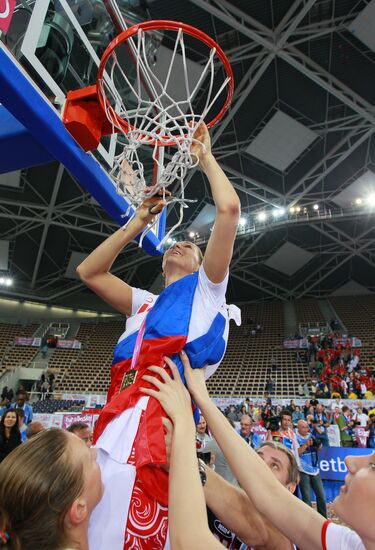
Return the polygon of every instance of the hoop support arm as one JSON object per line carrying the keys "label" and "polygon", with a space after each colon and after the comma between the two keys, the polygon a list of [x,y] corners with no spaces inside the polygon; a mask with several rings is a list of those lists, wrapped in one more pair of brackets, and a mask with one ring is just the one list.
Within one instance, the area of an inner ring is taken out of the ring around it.
{"label": "hoop support arm", "polygon": [[101,137],[119,131],[112,127],[105,114],[99,101],[97,91],[97,86],[93,85],[88,87],[73,91],[68,92],[63,112],[62,121],[66,128],[79,145],[87,152],[94,150],[98,147]]}

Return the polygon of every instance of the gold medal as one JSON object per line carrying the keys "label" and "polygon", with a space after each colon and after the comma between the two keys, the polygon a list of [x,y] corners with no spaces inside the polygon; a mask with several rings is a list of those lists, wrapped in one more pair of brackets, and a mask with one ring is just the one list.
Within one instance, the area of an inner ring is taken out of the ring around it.
{"label": "gold medal", "polygon": [[133,383],[136,376],[136,371],[135,369],[131,369],[131,370],[126,372],[123,377],[120,389],[121,392]]}

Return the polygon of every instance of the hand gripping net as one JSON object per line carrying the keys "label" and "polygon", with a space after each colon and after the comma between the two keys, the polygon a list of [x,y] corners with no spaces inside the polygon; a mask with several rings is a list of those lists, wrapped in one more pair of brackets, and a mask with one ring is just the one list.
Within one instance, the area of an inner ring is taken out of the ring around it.
{"label": "hand gripping net", "polygon": [[[179,220],[168,232],[157,248],[160,249],[171,234],[182,223],[184,210],[189,202],[196,202],[185,198],[184,191],[184,180],[188,170],[198,164],[199,159],[191,150],[192,143],[197,143],[199,147],[204,147],[194,136],[194,132],[201,122],[208,116],[219,96],[227,89],[226,100],[220,112],[206,125],[209,127],[216,123],[228,107],[233,93],[233,77],[230,65],[225,55],[210,37],[192,27],[174,22],[155,21],[133,27],[118,37],[116,43],[109,46],[104,54],[98,76],[98,95],[107,118],[111,123],[113,130],[121,133],[123,148],[120,154],[116,155],[111,175],[116,185],[117,192],[125,197],[131,205],[125,216],[127,216],[132,207],[137,208],[146,198],[161,193],[165,199],[165,189],[175,182],[179,182],[180,188],[179,195],[168,199],[168,203],[180,203]],[[174,30],[177,35],[164,82],[157,76],[149,61],[147,27]],[[209,49],[207,60],[197,81],[192,87],[189,82],[188,64],[184,39],[184,32],[203,41]],[[150,182],[146,184],[143,164],[140,158],[140,148],[145,145],[153,147],[152,157],[158,168],[158,176],[150,191],[145,192]],[[117,44],[126,44],[135,65],[136,78],[131,81],[120,60],[120,53],[116,53]],[[168,93],[177,68],[184,83],[186,99],[176,100]],[[225,66],[227,76],[219,87],[215,81],[218,57]],[[159,147],[173,146],[177,149],[165,165],[159,153]],[[199,95],[200,113],[194,113],[193,102]],[[157,215],[152,224],[147,227],[141,237],[140,246],[145,235],[158,221]],[[131,35],[121,40],[127,33]]]}

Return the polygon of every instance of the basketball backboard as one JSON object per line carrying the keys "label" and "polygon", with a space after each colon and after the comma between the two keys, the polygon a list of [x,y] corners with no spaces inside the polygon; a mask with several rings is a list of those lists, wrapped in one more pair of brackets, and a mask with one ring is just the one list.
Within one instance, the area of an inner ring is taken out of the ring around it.
{"label": "basketball backboard", "polygon": [[[67,92],[94,84],[101,55],[112,38],[122,30],[142,19],[140,14],[122,13],[114,0],[108,1],[90,0],[31,0],[17,3],[6,35],[1,35],[0,50],[0,173],[5,173],[56,160],[63,164],[81,186],[122,226],[125,222],[123,216],[129,205],[123,197],[117,194],[110,173],[119,144],[116,133],[103,138],[96,150],[91,153],[85,153],[72,137],[61,122],[62,112]],[[149,254],[159,254],[156,248],[165,234],[165,211],[158,224],[143,240],[143,247]],[[151,181],[154,163],[151,157],[143,163]],[[154,55],[160,44],[157,39],[150,47],[150,56]]]}

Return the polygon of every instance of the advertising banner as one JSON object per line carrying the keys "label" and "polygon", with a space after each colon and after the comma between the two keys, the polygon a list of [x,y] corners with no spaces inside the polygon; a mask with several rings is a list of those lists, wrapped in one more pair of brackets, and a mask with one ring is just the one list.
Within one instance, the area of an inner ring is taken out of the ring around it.
{"label": "advertising banner", "polygon": [[89,427],[92,428],[93,422],[93,415],[89,414],[73,413],[69,414],[63,414],[62,417],[62,428],[65,429],[69,428],[71,424],[75,423],[76,422],[82,422],[88,424]]}
{"label": "advertising banner", "polygon": [[359,338],[353,337],[349,337],[345,335],[341,336],[343,337],[333,339],[334,345],[336,346],[339,344],[345,346],[347,342],[352,348],[362,347],[362,342]]}
{"label": "advertising banner", "polygon": [[365,427],[356,427],[354,430],[355,437],[357,444],[359,448],[366,448],[367,446],[367,440],[369,435],[369,431],[365,431]]}
{"label": "advertising banner", "polygon": [[327,426],[327,434],[330,447],[339,447],[341,446],[340,433],[339,427],[335,424]]}
{"label": "advertising banner", "polygon": [[323,447],[319,453],[319,466],[322,479],[327,480],[343,481],[348,471],[344,461],[345,457],[350,455],[361,456],[371,454],[374,450],[365,448],[339,448]]}
{"label": "advertising banner", "polygon": [[15,344],[21,346],[27,346],[40,347],[41,345],[41,338],[39,337],[16,337],[15,340]]}
{"label": "advertising banner", "polygon": [[308,341],[307,338],[302,338],[300,339],[294,339],[284,340],[283,345],[284,349],[307,349],[308,345]]}
{"label": "advertising banner", "polygon": [[34,413],[33,420],[42,422],[42,423],[46,429],[51,428],[60,428],[67,429],[72,423],[77,422],[83,422],[89,425],[90,428],[92,428],[99,415],[97,414],[65,413],[56,413],[52,414],[42,413]]}
{"label": "advertising banner", "polygon": [[58,339],[56,348],[73,349],[81,349],[82,345],[80,341],[73,339],[75,340],[59,340]]}
{"label": "advertising banner", "polygon": [[[223,410],[231,404],[238,405],[242,404],[247,396],[245,393],[243,397],[226,397],[222,398],[214,397],[211,398],[215,405]],[[363,405],[369,410],[375,407],[375,399],[367,400],[359,400],[341,399],[341,405],[347,405],[352,409]],[[277,405],[286,406],[290,404],[290,398],[281,398],[272,396],[272,405],[275,406]],[[250,399],[254,404],[255,406],[260,405],[264,406],[267,400],[263,397],[249,395]],[[324,405],[330,407],[334,400],[332,399],[319,399],[319,403]],[[304,398],[294,398],[294,402],[296,405],[303,406],[307,398],[303,397]],[[65,395],[76,395],[74,394],[64,394],[63,398],[66,399]],[[77,397],[69,397],[72,399]]]}

